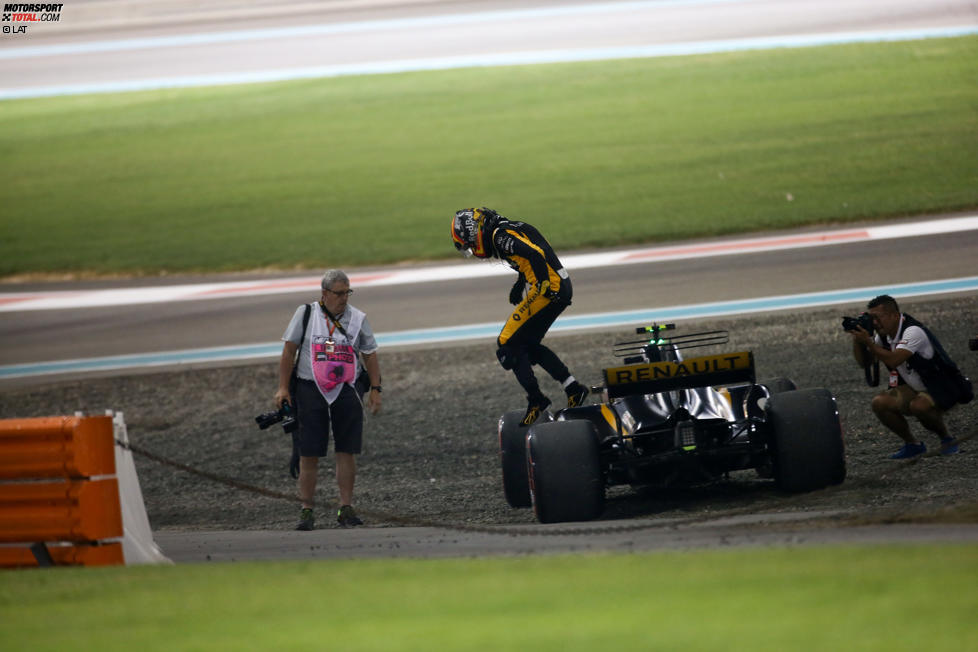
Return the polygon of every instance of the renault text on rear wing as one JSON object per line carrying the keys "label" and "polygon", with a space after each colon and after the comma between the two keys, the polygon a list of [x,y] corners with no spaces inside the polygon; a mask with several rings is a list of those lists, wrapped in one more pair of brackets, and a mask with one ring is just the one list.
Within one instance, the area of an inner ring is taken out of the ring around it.
{"label": "renault text on rear wing", "polygon": [[755,381],[753,354],[747,351],[690,358],[679,362],[667,361],[627,365],[605,369],[605,381],[609,397],[614,398],[637,394],[650,394],[678,389],[721,385]]}

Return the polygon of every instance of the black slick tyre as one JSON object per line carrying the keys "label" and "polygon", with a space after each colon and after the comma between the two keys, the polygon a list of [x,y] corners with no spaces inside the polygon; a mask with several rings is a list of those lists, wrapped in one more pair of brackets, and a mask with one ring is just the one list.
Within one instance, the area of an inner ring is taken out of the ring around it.
{"label": "black slick tyre", "polygon": [[598,441],[593,424],[588,421],[573,420],[538,424],[531,427],[527,439],[527,445],[531,495],[536,516],[541,523],[590,520],[599,516],[603,509],[605,494],[600,465]]}
{"label": "black slick tyre", "polygon": [[835,399],[827,389],[804,389],[775,394],[770,397],[767,406],[767,415],[770,428],[774,478],[779,488],[789,492],[801,492],[810,491],[841,483],[845,479],[846,469],[843,436]]}
{"label": "black slick tyre", "polygon": [[520,424],[524,414],[522,410],[506,412],[499,420],[498,432],[504,494],[508,504],[515,508],[524,508],[532,506],[529,486],[526,447],[526,437],[529,429]]}

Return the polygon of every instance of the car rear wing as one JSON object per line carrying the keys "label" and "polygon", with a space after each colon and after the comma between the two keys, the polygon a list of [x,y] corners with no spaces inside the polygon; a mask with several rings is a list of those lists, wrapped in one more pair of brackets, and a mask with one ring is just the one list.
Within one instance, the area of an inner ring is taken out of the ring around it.
{"label": "car rear wing", "polygon": [[624,358],[625,364],[661,359],[660,350],[671,350],[675,351],[710,346],[726,344],[729,340],[729,333],[725,330],[717,330],[667,336],[662,335],[667,331],[675,330],[676,326],[671,324],[657,324],[636,328],[636,334],[644,335],[645,339],[617,342],[614,346],[614,355]]}
{"label": "car rear wing", "polygon": [[626,365],[604,369],[605,383],[610,399],[637,394],[650,394],[674,390],[750,382],[755,383],[755,369],[752,352],[746,351],[689,358],[680,362],[666,361]]}

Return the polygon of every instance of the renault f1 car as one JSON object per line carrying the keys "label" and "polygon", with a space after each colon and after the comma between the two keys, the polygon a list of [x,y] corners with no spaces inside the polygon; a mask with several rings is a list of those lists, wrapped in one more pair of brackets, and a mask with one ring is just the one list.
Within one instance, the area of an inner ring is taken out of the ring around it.
{"label": "renault f1 car", "polygon": [[834,396],[827,389],[798,389],[787,377],[756,382],[753,354],[747,351],[684,358],[684,349],[728,343],[728,331],[711,331],[663,337],[676,326],[655,324],[637,329],[644,339],[616,343],[614,352],[625,364],[605,369],[601,403],[545,412],[531,427],[520,426],[523,410],[507,412],[499,420],[498,431],[505,499],[513,507],[532,507],[540,523],[596,519],[603,510],[606,488],[618,485],[670,487],[715,481],[734,470],[755,469],[759,477],[772,479],[782,491],[806,492],[841,483],[846,475],[843,435]]}

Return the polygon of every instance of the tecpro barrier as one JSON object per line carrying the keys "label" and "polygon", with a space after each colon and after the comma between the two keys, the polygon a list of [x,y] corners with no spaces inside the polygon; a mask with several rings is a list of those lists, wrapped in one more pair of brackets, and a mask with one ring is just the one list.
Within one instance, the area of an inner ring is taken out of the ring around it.
{"label": "tecpro barrier", "polygon": [[131,455],[119,445],[118,437],[127,438],[122,414],[104,416],[54,417],[0,420],[0,567],[67,565],[104,565],[168,561],[153,543]]}

